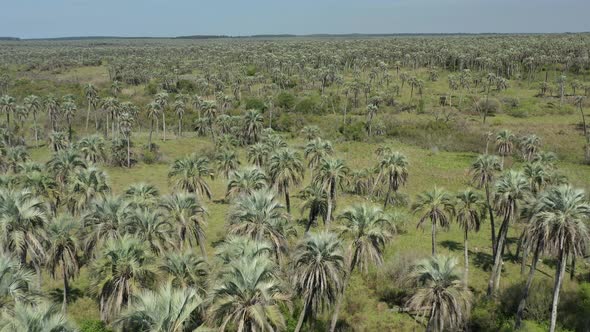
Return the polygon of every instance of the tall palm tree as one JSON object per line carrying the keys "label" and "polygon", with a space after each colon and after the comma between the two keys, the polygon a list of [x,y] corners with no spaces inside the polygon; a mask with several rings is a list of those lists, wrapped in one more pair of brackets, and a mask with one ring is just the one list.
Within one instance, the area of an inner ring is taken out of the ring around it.
{"label": "tall palm tree", "polygon": [[206,261],[204,257],[200,257],[191,250],[186,250],[182,252],[169,252],[163,257],[159,267],[161,271],[168,275],[168,277],[173,286],[181,288],[190,287],[194,288],[202,295],[206,295],[207,285],[207,280],[209,269]]}
{"label": "tall palm tree", "polygon": [[156,255],[162,255],[170,248],[174,248],[174,242],[172,238],[173,226],[167,219],[161,209],[137,208],[131,212],[127,218],[125,226],[125,233],[133,235],[147,244],[150,250]]}
{"label": "tall palm tree", "polygon": [[370,264],[374,264],[378,265],[382,264],[385,246],[391,239],[395,231],[395,227],[392,220],[378,207],[363,204],[353,206],[344,211],[340,218],[343,222],[336,227],[341,237],[350,239],[349,252],[349,265],[347,273],[335,307],[330,326],[330,332],[334,332],[338,319],[340,309],[348,283],[350,276],[357,267],[362,271],[367,271]]}
{"label": "tall palm tree", "polygon": [[346,261],[340,239],[332,233],[310,233],[304,237],[295,250],[292,266],[295,291],[302,296],[303,306],[294,332],[299,332],[306,318],[310,320],[323,311],[330,308],[335,302],[342,285],[347,272]]}
{"label": "tall palm tree", "polygon": [[13,114],[16,108],[16,99],[13,97],[8,95],[4,95],[0,97],[0,111],[4,113],[5,113],[6,119],[6,123],[8,130],[10,127],[10,116],[12,112]]}
{"label": "tall palm tree", "polygon": [[283,253],[286,252],[288,244],[287,238],[295,232],[288,222],[288,214],[285,213],[284,208],[277,200],[275,194],[269,191],[257,191],[247,196],[241,196],[236,199],[232,205],[228,214],[228,234],[247,236],[260,241],[266,240],[272,243],[276,257],[280,258]]}
{"label": "tall palm tree", "polygon": [[86,132],[88,131],[88,127],[91,107],[93,107],[96,112],[96,107],[98,100],[98,92],[96,88],[92,83],[88,83],[84,88],[84,93],[86,98],[87,104],[86,125]]}
{"label": "tall palm tree", "polygon": [[165,92],[161,92],[155,95],[155,102],[160,105],[161,113],[162,117],[163,141],[166,141],[166,118],[165,113],[166,107],[168,104],[168,94]]}
{"label": "tall palm tree", "polygon": [[176,230],[180,244],[180,249],[183,250],[186,242],[191,248],[194,243],[200,246],[202,257],[206,258],[205,239],[205,232],[207,212],[205,208],[194,194],[176,193],[162,198],[161,203],[161,207],[167,211],[168,217]]}
{"label": "tall palm tree", "polygon": [[48,95],[45,99],[44,101],[44,105],[46,110],[52,131],[57,131],[56,120],[57,115],[59,112],[60,105],[59,104],[59,100],[52,95]]}
{"label": "tall palm tree", "polygon": [[43,302],[37,305],[32,305],[19,303],[15,306],[14,311],[3,311],[0,317],[0,331],[26,332],[44,332],[48,331],[71,332],[77,331],[73,324],[69,322],[64,313],[60,313],[58,308],[46,302]]}
{"label": "tall palm tree", "polygon": [[468,239],[468,235],[470,231],[478,232],[480,228],[481,222],[485,219],[486,209],[485,201],[483,199],[479,194],[471,189],[466,189],[466,190],[456,195],[456,204],[455,209],[456,219],[461,228],[463,228],[464,234],[464,276],[463,280],[465,284],[466,288],[469,280],[469,260]]}
{"label": "tall palm tree", "polygon": [[89,167],[89,168],[77,170],[73,173],[68,182],[68,196],[70,211],[73,215],[78,215],[89,206],[90,202],[98,198],[105,198],[110,191],[105,172],[93,166]]}
{"label": "tall palm tree", "polygon": [[85,169],[87,166],[84,160],[81,156],[79,152],[72,148],[61,150],[55,153],[47,163],[49,171],[55,176],[56,180],[64,190],[68,184],[71,176],[76,171],[80,169]]}
{"label": "tall palm tree", "polygon": [[65,116],[68,127],[68,140],[72,142],[72,120],[77,112],[77,108],[76,104],[72,101],[67,101],[62,104],[63,115]]}
{"label": "tall palm tree", "polygon": [[407,304],[410,309],[421,313],[422,317],[428,315],[428,322],[426,327],[426,331],[437,331],[452,330],[460,328],[468,316],[471,306],[471,292],[463,286],[458,270],[457,262],[455,258],[443,256],[434,256],[417,263],[411,274],[411,278],[419,287],[417,291],[410,299]]}
{"label": "tall palm tree", "polygon": [[318,166],[318,170],[314,177],[313,182],[323,187],[327,194],[327,207],[325,223],[329,227],[331,221],[332,211],[335,207],[336,204],[337,188],[343,186],[347,179],[350,169],[345,165],[343,160],[329,158],[331,159],[323,159]]}
{"label": "tall palm tree", "polygon": [[334,151],[331,142],[320,138],[315,138],[314,140],[308,141],[304,149],[304,156],[308,161],[308,167],[313,170],[319,165],[322,160],[332,155]]}
{"label": "tall palm tree", "polygon": [[256,167],[248,167],[234,172],[230,177],[227,186],[226,198],[234,198],[243,195],[249,195],[258,190],[261,190],[267,187],[267,177],[264,171]]}
{"label": "tall palm tree", "polygon": [[36,299],[36,295],[37,290],[34,284],[35,277],[34,273],[25,266],[16,258],[6,252],[2,251],[0,254],[0,308],[4,310],[9,310],[14,307],[14,303],[31,303]]}
{"label": "tall palm tree", "polygon": [[[393,152],[391,153],[385,153],[379,163],[379,173],[378,177],[379,179],[384,176],[387,178],[388,188],[384,204],[384,210],[386,207],[390,200],[392,190],[395,195],[400,187],[406,184],[408,177],[408,169],[409,163],[405,155],[398,152]],[[377,179],[375,186],[379,181]]]}
{"label": "tall palm tree", "polygon": [[287,211],[290,214],[290,202],[289,189],[294,186],[299,185],[303,179],[304,175],[304,169],[300,155],[294,150],[288,148],[284,148],[277,151],[271,156],[269,161],[268,172],[274,186],[280,194],[284,194]]}
{"label": "tall palm tree", "polygon": [[494,219],[494,212],[491,200],[491,193],[490,186],[494,183],[496,174],[502,170],[502,165],[496,156],[486,154],[478,156],[475,162],[471,166],[470,171],[472,175],[472,183],[478,188],[484,188],[486,196],[486,204],[490,220],[491,234],[491,240],[493,255],[495,255],[496,245],[496,233]]}
{"label": "tall palm tree", "polygon": [[130,168],[131,166],[131,143],[130,138],[131,140],[132,129],[134,122],[133,116],[130,113],[124,112],[119,116],[119,124],[120,130],[122,134],[125,139],[127,147],[127,167]]}
{"label": "tall palm tree", "polygon": [[529,189],[533,195],[535,195],[543,190],[551,181],[551,174],[546,166],[545,166],[539,162],[531,162],[525,164],[523,168],[523,174],[526,178],[529,183]]}
{"label": "tall palm tree", "polygon": [[105,133],[108,138],[109,120],[109,115],[111,120],[111,135],[114,136],[115,134],[115,119],[116,115],[119,111],[120,107],[120,104],[117,98],[113,97],[108,97],[103,99],[102,103],[102,107],[106,112],[106,118]]}
{"label": "tall palm tree", "polygon": [[202,306],[204,301],[194,288],[174,288],[170,282],[161,286],[157,291],[145,290],[138,294],[131,302],[130,306],[114,321],[114,325],[129,331],[149,331],[172,332],[183,332],[190,325],[193,314]]}
{"label": "tall palm tree", "polygon": [[560,290],[564,275],[568,254],[579,255],[585,254],[590,237],[590,231],[587,223],[590,218],[590,204],[586,201],[585,192],[567,185],[552,188],[539,200],[545,207],[536,217],[537,221],[534,225],[533,231],[542,234],[544,245],[550,252],[557,256],[557,265],[553,293],[550,332],[555,331]]}
{"label": "tall palm tree", "polygon": [[377,106],[373,104],[368,104],[367,107],[366,111],[367,113],[367,117],[368,135],[371,136],[372,136],[372,123],[374,118],[378,111],[378,106]]}
{"label": "tall palm tree", "polygon": [[523,155],[523,159],[530,162],[540,149],[541,141],[539,137],[533,134],[522,137],[519,143],[521,148],[521,151]]}
{"label": "tall palm tree", "polygon": [[509,227],[518,215],[520,210],[520,203],[528,196],[528,183],[521,172],[511,170],[503,174],[496,183],[495,188],[495,202],[498,216],[501,216],[503,220],[498,232],[498,236],[494,259],[494,264],[488,285],[487,293],[489,297],[498,289],[500,280],[502,263],[502,257]]}
{"label": "tall palm tree", "polygon": [[140,240],[132,236],[126,235],[118,239],[109,240],[101,251],[100,257],[91,264],[91,285],[99,300],[101,319],[108,323],[118,316],[123,307],[127,306],[133,295],[139,293],[141,289],[151,286],[156,278],[156,270],[154,264],[155,259],[150,249]]}
{"label": "tall palm tree", "polygon": [[186,107],[185,103],[184,101],[180,99],[181,100],[176,100],[173,106],[175,112],[178,118],[178,136],[181,137],[182,135],[182,122],[184,115]]}
{"label": "tall palm tree", "polygon": [[24,107],[27,109],[28,113],[32,115],[33,119],[34,132],[35,140],[35,146],[39,146],[38,142],[39,140],[38,136],[38,132],[37,115],[41,111],[42,105],[42,101],[38,96],[34,95],[30,95],[24,98]]}
{"label": "tall palm tree", "polygon": [[160,114],[163,113],[163,109],[161,105],[159,103],[155,102],[150,102],[152,103],[148,104],[147,111],[147,116],[150,121],[150,126],[149,143],[149,148],[152,149],[152,137],[154,129],[154,122],[156,122],[157,121]]}
{"label": "tall palm tree", "polygon": [[308,217],[308,221],[305,228],[305,233],[308,232],[312,225],[317,224],[317,220],[320,215],[325,221],[325,219],[327,214],[328,204],[327,205],[328,196],[326,191],[324,187],[317,184],[311,184],[303,189],[300,193],[298,197],[302,200],[301,213],[303,214],[309,209]]}
{"label": "tall palm tree", "polygon": [[47,235],[50,240],[46,255],[47,262],[47,266],[50,271],[53,278],[56,278],[56,270],[61,270],[64,288],[63,293],[62,311],[65,313],[67,308],[69,288],[69,280],[74,277],[79,273],[80,265],[80,261],[78,256],[78,252],[81,248],[79,244],[78,236],[80,230],[79,228],[80,222],[67,215],[60,215],[49,223],[47,229]]}
{"label": "tall palm tree", "polygon": [[78,142],[77,147],[82,155],[87,162],[95,163],[103,161],[106,161],[106,145],[104,139],[100,136],[96,135],[92,135],[83,138]]}
{"label": "tall palm tree", "polygon": [[210,200],[212,195],[211,188],[204,178],[209,177],[213,179],[214,175],[209,165],[209,160],[204,157],[199,157],[195,154],[175,160],[169,170],[168,177],[173,183],[174,188],[197,194],[200,198],[206,195]]}
{"label": "tall palm tree", "polygon": [[265,257],[242,258],[232,262],[211,291],[211,305],[207,316],[210,322],[223,330],[234,329],[239,332],[252,331],[280,331],[286,328],[283,315],[280,310],[281,306],[289,303],[289,297],[277,275],[276,265]]}
{"label": "tall palm tree", "polygon": [[504,163],[504,158],[512,154],[514,149],[514,144],[515,136],[508,130],[501,130],[496,137],[496,146],[498,154],[501,156],[502,160],[501,165],[503,169]]}
{"label": "tall palm tree", "polygon": [[450,224],[451,217],[454,213],[454,203],[452,198],[445,190],[434,187],[433,191],[427,191],[418,195],[416,201],[412,207],[413,212],[420,215],[420,219],[417,226],[422,228],[428,219],[431,223],[431,233],[432,255],[436,256],[436,232],[437,225],[441,227],[448,228]]}

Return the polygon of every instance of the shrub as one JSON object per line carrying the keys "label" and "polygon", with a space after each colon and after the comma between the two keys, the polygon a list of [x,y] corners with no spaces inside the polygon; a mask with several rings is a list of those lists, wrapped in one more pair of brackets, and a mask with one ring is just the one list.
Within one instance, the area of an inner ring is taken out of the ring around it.
{"label": "shrub", "polygon": [[276,105],[286,110],[292,110],[295,105],[295,97],[291,94],[287,92],[282,92],[277,96],[276,101]]}
{"label": "shrub", "polygon": [[[550,311],[552,300],[552,294],[553,284],[551,280],[546,278],[542,279],[537,278],[533,281],[529,295],[525,312],[523,318],[536,321],[541,321],[547,319],[550,315]],[[501,309],[503,314],[508,317],[514,315],[517,309],[522,296],[522,291],[525,285],[525,280],[512,285],[504,290],[500,297]]]}
{"label": "shrub", "polygon": [[341,133],[346,140],[353,141],[359,141],[363,140],[366,136],[365,124],[362,122],[353,122],[353,123],[341,125],[339,128],[340,135]]}
{"label": "shrub", "polygon": [[80,331],[83,332],[109,332],[112,331],[108,329],[103,321],[99,320],[84,320],[80,325]]}
{"label": "shrub", "polygon": [[266,110],[267,108],[266,104],[261,99],[253,97],[252,97],[245,100],[245,104],[244,108],[247,110],[254,109],[262,111]]}

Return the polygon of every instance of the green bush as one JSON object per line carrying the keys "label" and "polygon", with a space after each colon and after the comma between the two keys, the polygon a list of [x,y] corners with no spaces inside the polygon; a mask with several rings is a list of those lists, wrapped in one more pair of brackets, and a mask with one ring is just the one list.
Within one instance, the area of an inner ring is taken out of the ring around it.
{"label": "green bush", "polygon": [[107,328],[105,323],[103,321],[99,320],[85,320],[87,321],[83,321],[80,325],[80,332],[110,332],[111,330]]}
{"label": "green bush", "polygon": [[[550,311],[552,300],[552,294],[553,284],[552,280],[544,278],[542,279],[538,278],[533,281],[529,295],[525,312],[523,318],[536,321],[542,321],[547,319],[550,315]],[[521,281],[521,282],[513,284],[502,292],[500,299],[502,313],[508,317],[513,316],[517,309],[522,296],[522,292],[525,285],[525,281]]]}
{"label": "green bush", "polygon": [[366,136],[365,124],[362,122],[353,122],[353,123],[341,125],[339,128],[339,133],[342,134],[345,140],[354,141],[362,141]]}
{"label": "green bush", "polygon": [[294,96],[290,93],[286,92],[282,92],[277,96],[276,101],[276,105],[286,110],[292,110],[295,105],[296,101]]}
{"label": "green bush", "polygon": [[261,99],[253,97],[245,99],[245,103],[244,108],[247,110],[254,109],[262,111],[266,110],[267,108],[266,104]]}

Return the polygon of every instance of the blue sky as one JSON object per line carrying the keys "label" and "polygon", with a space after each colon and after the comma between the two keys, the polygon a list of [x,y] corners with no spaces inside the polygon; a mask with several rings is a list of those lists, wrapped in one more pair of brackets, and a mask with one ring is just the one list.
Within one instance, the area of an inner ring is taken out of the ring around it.
{"label": "blue sky", "polygon": [[201,34],[216,34],[239,35],[288,33],[293,34],[328,33],[412,33],[445,32],[567,32],[590,31],[590,0],[355,0],[208,0],[0,0],[0,36],[13,36],[25,38],[97,35],[138,36],[171,36]]}

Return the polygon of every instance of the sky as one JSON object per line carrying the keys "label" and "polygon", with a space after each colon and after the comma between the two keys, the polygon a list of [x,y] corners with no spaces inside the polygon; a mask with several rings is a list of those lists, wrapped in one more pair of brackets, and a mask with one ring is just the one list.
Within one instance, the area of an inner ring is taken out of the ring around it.
{"label": "sky", "polygon": [[39,38],[77,36],[141,36],[168,37],[184,35],[224,35],[346,33],[469,33],[493,32],[500,33],[574,32],[590,31],[590,0],[48,0],[47,0],[0,0],[0,36],[27,38]]}

